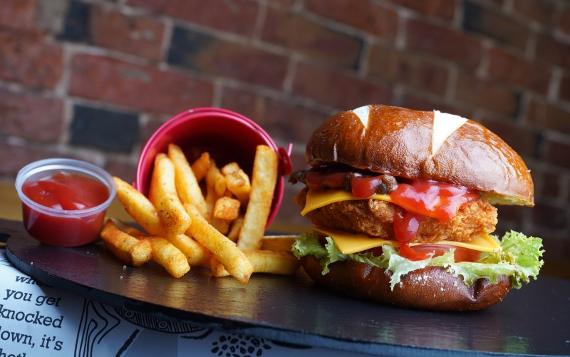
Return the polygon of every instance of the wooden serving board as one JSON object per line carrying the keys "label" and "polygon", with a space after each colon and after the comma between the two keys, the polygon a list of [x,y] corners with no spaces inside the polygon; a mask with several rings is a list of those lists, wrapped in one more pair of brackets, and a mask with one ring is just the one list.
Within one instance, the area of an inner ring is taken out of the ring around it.
{"label": "wooden serving board", "polygon": [[100,243],[77,248],[63,248],[43,246],[27,235],[19,222],[0,221],[0,234],[10,235],[7,245],[7,256],[17,268],[46,284],[73,291],[89,298],[146,312],[159,312],[174,319],[185,319],[213,328],[230,329],[234,332],[249,334],[295,344],[308,345],[385,355],[476,355],[493,353],[512,354],[570,355],[570,281],[547,277],[543,277],[520,290],[511,292],[502,303],[487,310],[467,313],[446,313],[410,310],[374,304],[331,294],[316,287],[305,276],[285,277],[265,275],[254,275],[248,285],[242,285],[231,278],[212,279],[206,270],[194,269],[182,279],[171,278],[159,267],[152,264],[139,268],[124,267]]}

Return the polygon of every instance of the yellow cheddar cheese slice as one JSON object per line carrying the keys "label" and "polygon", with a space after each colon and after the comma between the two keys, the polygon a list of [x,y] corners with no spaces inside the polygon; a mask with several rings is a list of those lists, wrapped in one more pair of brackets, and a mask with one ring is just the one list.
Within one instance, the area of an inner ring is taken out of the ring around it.
{"label": "yellow cheddar cheese slice", "polygon": [[[309,190],[307,193],[305,206],[301,212],[301,215],[304,216],[308,213],[312,211],[330,204],[337,202],[352,200],[360,200],[361,198],[354,197],[350,192],[345,191],[341,190],[319,191],[315,191]],[[383,194],[375,194],[370,197],[364,199],[374,199],[386,201],[390,202],[390,196]]]}
{"label": "yellow cheddar cheese slice", "polygon": [[326,230],[318,228],[315,228],[316,231],[332,238],[339,250],[344,254],[349,254],[356,253],[381,246],[385,244],[396,246],[398,242],[369,236],[364,234],[359,234]]}
{"label": "yellow cheddar cheese slice", "polygon": [[[387,244],[394,246],[398,246],[398,242],[369,236],[364,234],[359,234],[327,230],[319,228],[315,228],[316,231],[328,236],[332,238],[339,250],[344,254],[351,254],[360,252]],[[497,239],[487,234],[482,234],[475,237],[469,242],[444,241],[432,242],[428,244],[433,245],[447,245],[466,248],[484,252],[490,252],[502,249]],[[420,245],[424,243],[410,243],[411,246]]]}

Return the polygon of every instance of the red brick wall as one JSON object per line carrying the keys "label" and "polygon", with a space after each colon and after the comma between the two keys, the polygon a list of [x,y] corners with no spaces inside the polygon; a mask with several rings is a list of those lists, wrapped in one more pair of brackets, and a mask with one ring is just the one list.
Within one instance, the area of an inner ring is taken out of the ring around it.
{"label": "red brick wall", "polygon": [[[501,208],[503,227],[512,227],[559,241],[569,240],[570,162],[570,2],[539,0],[357,0],[91,0],[2,0],[0,17],[0,176],[12,179],[21,165],[40,157],[63,155],[91,160],[126,178],[132,178],[140,145],[163,120],[188,107],[215,105],[237,110],[259,121],[280,143],[296,142],[295,165],[301,168],[303,146],[312,130],[330,113],[371,103],[384,103],[431,110],[436,109],[460,114],[482,121],[521,153],[533,171],[538,202],[535,209]],[[292,204],[286,204],[281,216],[301,223]]]}

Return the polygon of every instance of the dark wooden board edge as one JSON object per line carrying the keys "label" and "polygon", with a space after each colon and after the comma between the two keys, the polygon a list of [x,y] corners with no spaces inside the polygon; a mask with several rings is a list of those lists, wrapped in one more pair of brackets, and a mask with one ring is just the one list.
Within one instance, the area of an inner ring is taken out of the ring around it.
{"label": "dark wooden board edge", "polygon": [[124,307],[130,310],[141,312],[151,312],[160,314],[164,319],[179,320],[186,320],[199,326],[227,332],[252,335],[276,341],[298,345],[327,348],[338,350],[376,355],[405,356],[448,356],[463,357],[508,355],[515,356],[537,356],[532,354],[500,354],[493,352],[447,349],[439,349],[391,344],[378,344],[338,339],[325,336],[302,333],[296,331],[276,328],[271,326],[254,325],[236,320],[214,318],[207,315],[192,313],[136,300],[119,295],[98,290],[87,286],[72,282],[39,269],[20,259],[10,249],[9,243],[6,250],[6,257],[17,269],[48,286],[59,288],[75,293],[83,297],[94,300],[116,307]]}

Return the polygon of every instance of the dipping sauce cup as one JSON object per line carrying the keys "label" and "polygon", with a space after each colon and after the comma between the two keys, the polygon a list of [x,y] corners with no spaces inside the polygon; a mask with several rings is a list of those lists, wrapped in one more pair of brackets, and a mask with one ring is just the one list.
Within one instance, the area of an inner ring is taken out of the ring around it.
{"label": "dipping sauce cup", "polygon": [[181,147],[190,161],[197,159],[197,154],[207,150],[216,162],[217,166],[221,167],[227,163],[235,161],[243,168],[246,173],[251,174],[257,145],[266,145],[272,148],[278,156],[279,164],[278,177],[267,225],[268,227],[275,217],[280,207],[284,191],[284,180],[283,176],[288,174],[291,169],[289,154],[290,148],[286,150],[278,147],[269,135],[254,121],[240,114],[226,109],[208,107],[191,109],[178,114],[161,125],[146,142],[139,158],[136,177],[135,187],[144,194],[148,193],[155,157],[159,153],[167,153],[168,144],[173,143]]}
{"label": "dipping sauce cup", "polygon": [[104,221],[106,210],[115,197],[115,189],[111,176],[104,170],[92,164],[78,160],[58,158],[35,161],[27,165],[20,170],[16,179],[16,189],[22,204],[24,226],[30,235],[45,244],[57,246],[72,247],[91,243],[97,239]]}

